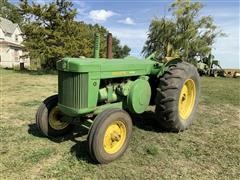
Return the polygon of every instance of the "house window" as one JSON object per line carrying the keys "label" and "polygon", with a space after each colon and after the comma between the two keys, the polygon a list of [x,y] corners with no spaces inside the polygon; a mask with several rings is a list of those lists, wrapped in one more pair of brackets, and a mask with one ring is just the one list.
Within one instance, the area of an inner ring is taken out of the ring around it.
{"label": "house window", "polygon": [[18,50],[15,50],[14,53],[15,61],[19,61],[19,54]]}
{"label": "house window", "polygon": [[13,35],[10,33],[5,33],[6,38],[7,37],[11,37]]}
{"label": "house window", "polygon": [[15,41],[18,42],[18,35],[15,35]]}

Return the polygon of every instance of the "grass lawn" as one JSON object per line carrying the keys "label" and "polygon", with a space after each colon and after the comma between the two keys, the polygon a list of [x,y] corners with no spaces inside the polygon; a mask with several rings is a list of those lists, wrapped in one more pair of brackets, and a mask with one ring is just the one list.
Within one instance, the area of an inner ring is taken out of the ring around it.
{"label": "grass lawn", "polygon": [[50,140],[41,135],[36,126],[35,121],[35,113],[42,100],[51,95],[57,93],[57,75],[33,75],[26,73],[20,73],[9,70],[4,70],[0,69],[1,114],[0,119],[0,179],[105,179],[238,179],[240,176],[240,79],[226,78],[211,78],[205,77],[201,78],[201,96],[199,108],[194,122],[190,129],[184,132],[178,133],[170,133],[159,130],[151,117],[147,115],[143,115],[135,117],[135,125],[133,129],[133,136],[129,147],[123,157],[107,165],[97,165],[92,162],[87,152],[86,130],[77,125],[73,132],[65,138],[54,139]]}

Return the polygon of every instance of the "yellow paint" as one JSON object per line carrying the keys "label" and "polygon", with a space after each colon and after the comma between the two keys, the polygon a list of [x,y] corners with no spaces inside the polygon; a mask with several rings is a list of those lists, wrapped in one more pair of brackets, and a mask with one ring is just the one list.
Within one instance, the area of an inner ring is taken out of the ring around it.
{"label": "yellow paint", "polygon": [[179,100],[178,111],[179,109],[179,114],[182,120],[187,120],[191,113],[193,109],[195,103],[196,93],[196,89],[194,81],[191,79],[187,79],[184,83],[184,84],[180,93]]}
{"label": "yellow paint", "polygon": [[115,71],[117,72],[112,72],[112,75],[117,76],[122,76],[130,74],[134,74],[137,72],[133,71]]}
{"label": "yellow paint", "polygon": [[104,150],[109,154],[113,154],[119,151],[122,147],[126,139],[126,136],[127,132],[126,127],[122,121],[118,120],[116,120],[108,126],[105,132],[103,143],[104,147]]}
{"label": "yellow paint", "polygon": [[57,130],[61,130],[65,128],[69,125],[69,122],[64,122],[60,120],[63,116],[61,113],[61,112],[57,106],[55,106],[51,111],[49,114],[49,124],[53,129]]}
{"label": "yellow paint", "polygon": [[124,71],[119,71],[117,72],[112,72],[112,75],[119,76],[130,74],[128,72]]}

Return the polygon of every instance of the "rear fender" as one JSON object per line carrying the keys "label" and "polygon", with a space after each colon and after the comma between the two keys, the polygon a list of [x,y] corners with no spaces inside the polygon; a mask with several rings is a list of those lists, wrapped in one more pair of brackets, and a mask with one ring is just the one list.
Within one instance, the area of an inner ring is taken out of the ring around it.
{"label": "rear fender", "polygon": [[176,64],[179,63],[183,62],[180,58],[176,58],[176,59],[171,60],[167,62],[164,64],[163,65],[163,66],[157,75],[158,78],[162,76],[163,76],[163,75],[167,70],[168,72],[169,67],[171,67],[171,66]]}

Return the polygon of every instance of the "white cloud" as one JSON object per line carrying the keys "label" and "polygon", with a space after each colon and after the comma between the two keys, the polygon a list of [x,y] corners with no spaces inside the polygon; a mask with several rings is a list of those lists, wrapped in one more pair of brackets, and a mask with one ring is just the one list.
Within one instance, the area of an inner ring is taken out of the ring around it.
{"label": "white cloud", "polygon": [[125,19],[117,21],[124,24],[133,25],[135,24],[134,20],[129,17],[128,17]]}
{"label": "white cloud", "polygon": [[89,18],[93,20],[94,21],[105,21],[109,18],[115,15],[116,15],[116,13],[112,11],[108,10],[100,9],[102,10],[93,10],[89,12]]}

